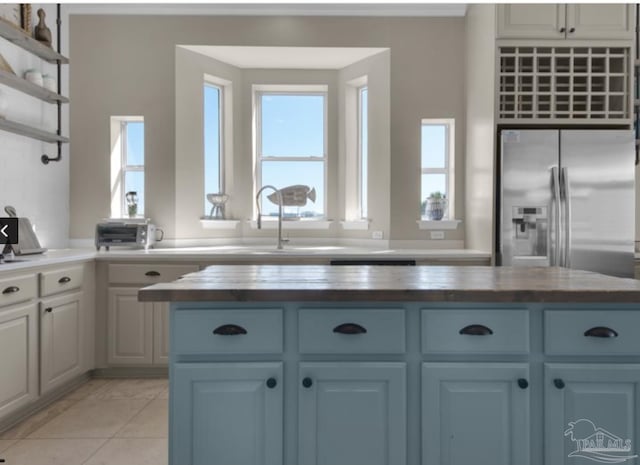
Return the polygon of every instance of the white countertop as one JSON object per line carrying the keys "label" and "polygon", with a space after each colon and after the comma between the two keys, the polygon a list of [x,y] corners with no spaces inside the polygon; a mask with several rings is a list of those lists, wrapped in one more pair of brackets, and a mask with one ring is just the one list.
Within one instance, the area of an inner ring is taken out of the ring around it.
{"label": "white countertop", "polygon": [[98,260],[139,261],[186,261],[195,261],[236,260],[240,262],[249,260],[254,261],[260,257],[284,259],[288,257],[293,261],[302,257],[348,259],[448,259],[465,260],[490,258],[490,253],[464,249],[381,249],[362,247],[338,246],[287,246],[282,250],[278,250],[272,245],[226,245],[220,246],[169,248],[162,248],[146,250],[141,249],[113,248],[108,252],[104,250],[97,252],[93,249],[70,249],[50,250],[43,254],[19,256],[13,261],[0,264],[0,272],[19,270],[35,267],[81,261]]}

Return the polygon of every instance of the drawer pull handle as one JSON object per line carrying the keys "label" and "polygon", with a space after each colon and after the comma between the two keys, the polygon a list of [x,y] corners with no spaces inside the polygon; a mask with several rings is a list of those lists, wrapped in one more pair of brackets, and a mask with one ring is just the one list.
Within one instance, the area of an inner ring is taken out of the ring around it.
{"label": "drawer pull handle", "polygon": [[44,312],[48,313],[52,313],[52,309],[53,311],[52,307],[48,307],[44,309]]}
{"label": "drawer pull handle", "polygon": [[344,323],[335,327],[332,331],[335,333],[350,335],[357,334],[362,334],[367,333],[367,329],[358,324],[354,323]]}
{"label": "drawer pull handle", "polygon": [[71,280],[71,278],[67,276],[62,276],[58,281],[58,283],[62,284],[69,283]]}
{"label": "drawer pull handle", "polygon": [[529,385],[528,380],[524,378],[519,378],[517,381],[518,386],[522,389],[527,389]]}
{"label": "drawer pull handle", "polygon": [[302,380],[302,383],[303,387],[308,388],[310,388],[313,384],[312,378],[306,377]]}
{"label": "drawer pull handle", "polygon": [[459,334],[464,335],[480,336],[491,335],[494,333],[489,327],[479,324],[472,324],[460,329]]}
{"label": "drawer pull handle", "polygon": [[10,286],[6,288],[5,288],[2,293],[4,294],[8,294],[15,293],[20,291],[20,288],[16,286]]}
{"label": "drawer pull handle", "polygon": [[266,386],[270,389],[272,389],[276,387],[277,385],[277,380],[274,378],[269,378],[266,382]]}
{"label": "drawer pull handle", "polygon": [[606,327],[599,326],[588,329],[583,335],[587,337],[606,338],[611,338],[618,337],[618,333],[614,330],[610,328]]}
{"label": "drawer pull handle", "polygon": [[553,380],[553,382],[554,386],[558,389],[563,389],[565,386],[564,380],[557,378]]}
{"label": "drawer pull handle", "polygon": [[213,334],[225,336],[231,336],[247,334],[247,330],[241,326],[233,324],[226,324],[220,326],[214,330],[213,329]]}
{"label": "drawer pull handle", "polygon": [[158,271],[152,270],[151,271],[147,271],[145,274],[145,276],[152,277],[157,277],[161,275]]}

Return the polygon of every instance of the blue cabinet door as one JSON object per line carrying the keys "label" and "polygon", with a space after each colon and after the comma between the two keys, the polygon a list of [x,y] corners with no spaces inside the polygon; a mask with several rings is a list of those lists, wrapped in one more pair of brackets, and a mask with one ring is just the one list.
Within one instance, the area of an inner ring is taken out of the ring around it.
{"label": "blue cabinet door", "polygon": [[550,465],[582,465],[598,463],[623,463],[627,465],[639,464],[640,460],[632,457],[640,453],[640,364],[545,364],[545,464]]}
{"label": "blue cabinet door", "polygon": [[282,363],[176,363],[171,374],[170,415],[170,459],[171,465],[282,465],[283,413]]}
{"label": "blue cabinet door", "polygon": [[530,449],[529,408],[530,396],[528,364],[504,363],[422,363],[422,465],[528,465],[530,461]]}
{"label": "blue cabinet door", "polygon": [[406,465],[406,363],[366,363],[336,362],[332,363],[301,363],[299,369],[299,424],[298,465]]}

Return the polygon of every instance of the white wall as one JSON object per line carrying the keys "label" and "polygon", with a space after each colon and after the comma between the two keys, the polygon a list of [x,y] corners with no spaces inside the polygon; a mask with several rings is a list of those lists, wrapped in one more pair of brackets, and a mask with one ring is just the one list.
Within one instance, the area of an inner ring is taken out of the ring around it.
{"label": "white wall", "polygon": [[[0,209],[0,216],[5,216],[3,209],[7,204],[15,207],[19,216],[28,217],[35,226],[37,235],[42,245],[49,248],[62,248],[67,246],[69,223],[69,166],[68,145],[63,145],[63,161],[46,165],[40,162],[41,155],[45,153],[54,158],[57,154],[57,144],[46,144],[36,140],[0,131]],[[1,98],[6,101],[7,108],[1,112],[7,119],[29,125],[52,132],[57,130],[57,107],[6,86],[0,85]],[[0,39],[0,53],[20,77],[28,69],[34,69],[56,76],[56,67],[3,39]],[[47,26],[51,29],[56,49],[55,5],[44,5]],[[37,23],[36,12],[40,5],[32,4],[33,24]],[[63,122],[63,135],[69,135],[68,125]],[[65,65],[63,67],[63,78],[66,74]],[[67,91],[63,87],[63,95]],[[65,54],[65,48],[61,51]]]}

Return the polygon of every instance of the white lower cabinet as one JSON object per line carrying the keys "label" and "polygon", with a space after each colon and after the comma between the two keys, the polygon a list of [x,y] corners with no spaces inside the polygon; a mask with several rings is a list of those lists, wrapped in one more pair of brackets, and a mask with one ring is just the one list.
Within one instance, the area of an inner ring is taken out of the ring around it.
{"label": "white lower cabinet", "polygon": [[0,418],[34,401],[38,395],[38,355],[37,304],[34,302],[17,306],[0,309]]}
{"label": "white lower cabinet", "polygon": [[579,364],[545,364],[545,465],[571,465],[593,463],[636,463],[638,459],[629,457],[638,454],[640,443],[640,364]]}
{"label": "white lower cabinet", "polygon": [[82,373],[83,322],[81,310],[82,292],[42,300],[40,307],[40,384],[41,394],[61,385]]}
{"label": "white lower cabinet", "polygon": [[259,363],[178,363],[173,367],[172,380],[170,463],[185,465],[283,465],[283,364],[278,362]]}
{"label": "white lower cabinet", "polygon": [[110,365],[166,365],[168,361],[168,303],[150,303],[138,302],[138,288],[110,288],[108,296],[108,356],[107,360]]}
{"label": "white lower cabinet", "polygon": [[422,371],[422,465],[459,465],[480,464],[503,465],[526,465],[530,463],[530,421],[529,368],[527,363],[423,363]]}
{"label": "white lower cabinet", "polygon": [[406,363],[384,362],[349,362],[319,363],[301,363],[299,367],[298,410],[298,465],[397,465],[406,464]]}

